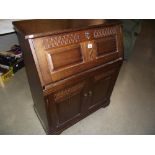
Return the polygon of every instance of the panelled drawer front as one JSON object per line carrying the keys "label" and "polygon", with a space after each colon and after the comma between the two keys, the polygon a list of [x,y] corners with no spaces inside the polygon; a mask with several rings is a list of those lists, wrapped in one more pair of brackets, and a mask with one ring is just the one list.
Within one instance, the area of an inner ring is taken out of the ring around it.
{"label": "panelled drawer front", "polygon": [[94,29],[85,30],[57,35],[44,37],[42,38],[37,38],[33,40],[34,45],[38,62],[43,79],[45,85],[49,84],[52,82],[58,81],[86,70],[103,64],[121,57],[122,43],[117,43],[121,41],[120,32],[120,26],[112,26],[109,27]]}
{"label": "panelled drawer front", "polygon": [[95,41],[97,48],[97,55],[98,59],[100,57],[102,57],[108,54],[113,54],[111,53],[117,52],[117,47],[116,36],[114,35],[115,36],[111,36],[98,39]]}
{"label": "panelled drawer front", "polygon": [[[81,43],[82,48],[84,52],[83,51],[84,55],[84,59],[86,63],[91,61],[95,61],[97,64],[99,61],[105,63],[105,60],[111,61],[120,57],[119,54],[118,46],[117,42],[117,38],[116,35],[111,35],[113,36],[103,37],[99,38],[95,40],[88,41]],[[103,59],[101,60],[98,59]]]}
{"label": "panelled drawer front", "polygon": [[49,67],[51,71],[52,72],[64,69],[65,68],[71,67],[78,64],[83,62],[83,60],[82,53],[80,45],[71,45],[73,46],[59,48],[54,50],[50,50],[47,54],[47,60],[49,64]]}

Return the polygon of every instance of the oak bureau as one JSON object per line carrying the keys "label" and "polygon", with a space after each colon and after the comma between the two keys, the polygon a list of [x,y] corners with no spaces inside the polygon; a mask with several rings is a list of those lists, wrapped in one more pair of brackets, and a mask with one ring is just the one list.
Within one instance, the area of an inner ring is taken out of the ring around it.
{"label": "oak bureau", "polygon": [[107,106],[110,102],[110,97],[116,80],[123,60],[123,49],[122,26],[120,22],[116,20],[89,20],[72,20],[74,19],[66,20],[58,20],[26,20],[13,22],[13,24],[18,36],[19,42],[23,51],[26,70],[31,91],[34,103],[34,108],[47,134],[59,134],[64,130],[100,108]]}

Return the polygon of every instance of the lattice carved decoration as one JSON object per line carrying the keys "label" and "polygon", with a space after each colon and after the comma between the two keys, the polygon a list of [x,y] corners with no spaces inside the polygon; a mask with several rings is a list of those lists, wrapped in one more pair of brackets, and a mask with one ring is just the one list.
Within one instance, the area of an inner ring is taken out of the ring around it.
{"label": "lattice carved decoration", "polygon": [[45,49],[56,48],[54,47],[59,47],[67,45],[74,44],[80,42],[80,35],[76,33],[72,33],[70,34],[60,35],[52,36],[44,38],[43,39],[43,45]]}
{"label": "lattice carved decoration", "polygon": [[54,98],[55,102],[60,102],[76,94],[80,91],[81,91],[81,90],[84,86],[84,82],[82,83],[80,83],[71,87],[65,89],[58,92],[54,94]]}
{"label": "lattice carved decoration", "polygon": [[117,27],[109,27],[111,28],[107,27],[109,28],[99,29],[95,30],[94,33],[94,38],[98,38],[112,35],[115,35],[117,31],[116,28]]}

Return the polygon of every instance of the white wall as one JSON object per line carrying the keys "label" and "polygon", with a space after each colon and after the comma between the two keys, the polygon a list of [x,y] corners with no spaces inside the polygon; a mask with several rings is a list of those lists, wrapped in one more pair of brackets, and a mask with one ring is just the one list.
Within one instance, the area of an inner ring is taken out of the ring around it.
{"label": "white wall", "polygon": [[12,24],[12,21],[18,21],[15,19],[0,19],[0,51],[4,51],[9,50],[11,46],[15,44],[19,44],[18,41],[15,31]]}
{"label": "white wall", "polygon": [[18,41],[16,33],[12,33],[10,34],[0,35],[0,51],[4,51],[9,50],[11,46],[15,44],[19,44]]}

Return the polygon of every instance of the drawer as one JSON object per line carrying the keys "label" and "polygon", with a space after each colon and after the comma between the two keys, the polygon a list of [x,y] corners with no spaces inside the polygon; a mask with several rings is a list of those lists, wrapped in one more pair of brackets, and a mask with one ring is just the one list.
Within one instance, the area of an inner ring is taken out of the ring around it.
{"label": "drawer", "polygon": [[76,65],[81,65],[79,64],[83,63],[83,56],[82,52],[81,47],[78,43],[77,45],[74,45],[68,46],[64,48],[64,47],[51,50],[50,50],[46,53],[47,57],[47,59],[51,72],[53,72],[65,69],[65,68],[72,67]]}
{"label": "drawer", "polygon": [[116,35],[111,35],[113,36],[103,37],[89,41],[88,41],[81,43],[82,49],[84,51],[83,53],[84,61],[89,64],[90,63],[94,65],[92,66],[100,65],[107,62],[115,60],[122,56],[119,49],[118,41],[116,40],[118,40]]}
{"label": "drawer", "polygon": [[49,84],[69,77],[92,68],[103,64],[117,59],[122,57],[122,47],[121,36],[119,31],[121,30],[119,26],[108,27],[95,29],[82,30],[80,31],[67,33],[58,35],[48,36],[40,38],[30,39],[31,43],[33,44],[34,50],[34,54],[35,60],[38,65],[39,74],[43,82],[42,82],[44,86]]}
{"label": "drawer", "polygon": [[97,49],[97,58],[99,58],[109,54],[115,54],[113,53],[117,52],[117,46],[116,37],[114,34],[113,36],[105,37],[98,39],[95,40],[95,42]]}

